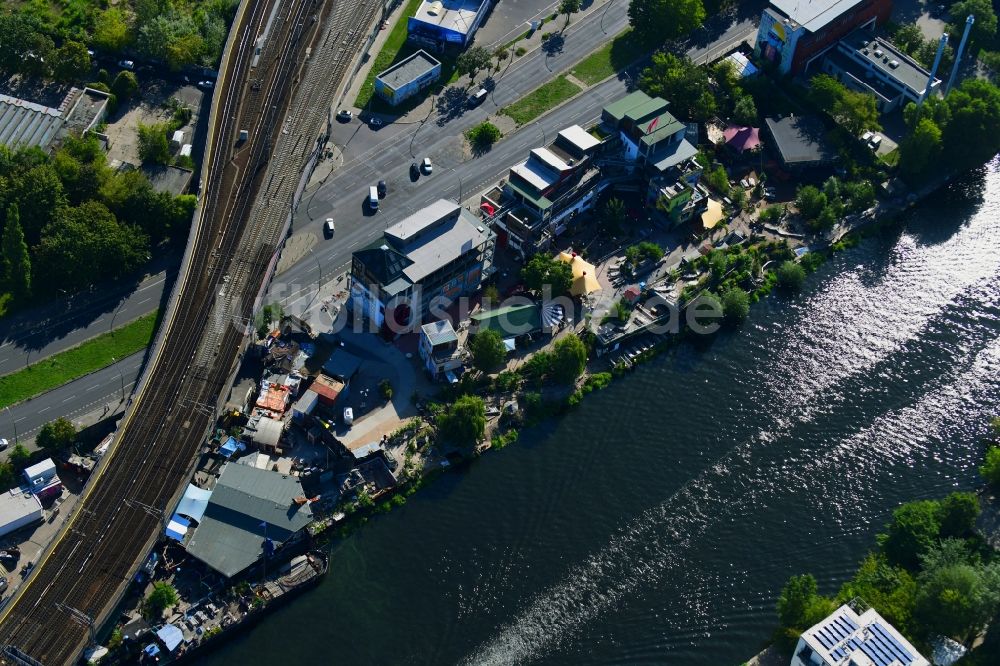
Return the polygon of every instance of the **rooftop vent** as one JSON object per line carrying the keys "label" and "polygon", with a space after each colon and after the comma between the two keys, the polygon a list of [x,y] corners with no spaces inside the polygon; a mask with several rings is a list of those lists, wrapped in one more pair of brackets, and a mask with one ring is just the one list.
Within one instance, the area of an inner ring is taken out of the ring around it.
{"label": "rooftop vent", "polygon": [[436,16],[440,15],[443,8],[443,3],[439,1],[436,1],[431,3],[428,7],[428,14],[432,16]]}
{"label": "rooftop vent", "polygon": [[880,58],[882,57],[884,53],[882,50],[883,49],[876,49],[874,53],[875,53],[875,56]]}
{"label": "rooftop vent", "polygon": [[868,54],[869,56],[869,49],[865,48],[863,50],[862,48],[862,53],[867,56]]}

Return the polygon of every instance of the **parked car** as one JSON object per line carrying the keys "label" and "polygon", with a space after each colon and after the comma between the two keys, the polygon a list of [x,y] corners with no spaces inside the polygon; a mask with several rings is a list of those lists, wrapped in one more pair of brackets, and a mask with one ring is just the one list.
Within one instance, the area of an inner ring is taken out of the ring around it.
{"label": "parked car", "polygon": [[327,237],[332,237],[335,231],[335,224],[333,218],[326,218],[324,225],[324,232]]}
{"label": "parked car", "polygon": [[870,131],[866,131],[861,135],[861,140],[865,143],[869,143],[873,137],[874,133]]}
{"label": "parked car", "polygon": [[765,200],[770,201],[775,201],[777,198],[777,193],[775,189],[770,187],[765,187],[763,191],[763,195]]}
{"label": "parked car", "polygon": [[130,60],[121,60],[118,62],[118,66],[124,69],[129,70],[134,70],[135,66],[134,61]]}
{"label": "parked car", "polygon": [[385,180],[379,180],[377,184],[377,193],[380,199],[385,197],[387,193],[387,184]]}
{"label": "parked car", "polygon": [[336,117],[338,121],[343,122],[350,122],[353,118],[353,112],[347,109],[342,109],[338,112]]}
{"label": "parked car", "polygon": [[343,416],[343,421],[344,425],[349,426],[353,424],[354,417],[353,410],[350,406],[344,409]]}
{"label": "parked car", "polygon": [[370,186],[369,191],[368,202],[369,206],[372,211],[377,211],[379,206],[379,198],[377,188],[376,186]]}
{"label": "parked car", "polygon": [[209,90],[214,87],[214,82],[210,80],[202,80],[197,83],[197,86],[202,89]]}
{"label": "parked car", "polygon": [[469,108],[474,108],[483,102],[488,95],[488,90],[482,87],[474,93],[469,96],[468,103]]}
{"label": "parked car", "polygon": [[382,120],[376,117],[371,117],[368,121],[369,126],[373,128],[380,128],[383,124]]}
{"label": "parked car", "polygon": [[420,175],[420,170],[418,164],[414,161],[410,166],[410,174],[412,179],[416,180]]}
{"label": "parked car", "polygon": [[878,150],[882,141],[882,136],[878,134],[874,134],[872,138],[869,140],[868,144],[872,150]]}
{"label": "parked car", "polygon": [[428,156],[422,159],[421,168],[424,174],[430,175],[433,169],[431,160]]}
{"label": "parked car", "polygon": [[7,449],[9,445],[9,441],[8,440],[4,438],[0,438],[0,451],[6,450]]}

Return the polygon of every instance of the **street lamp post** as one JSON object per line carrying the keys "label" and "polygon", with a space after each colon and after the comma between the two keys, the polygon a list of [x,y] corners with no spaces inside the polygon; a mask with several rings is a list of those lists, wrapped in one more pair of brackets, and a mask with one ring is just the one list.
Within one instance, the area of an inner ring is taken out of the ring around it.
{"label": "street lamp post", "polygon": [[14,433],[14,445],[16,446],[18,442],[18,437],[17,432],[16,421],[13,416],[9,408],[9,406],[5,406],[5,408],[11,421]]}
{"label": "street lamp post", "polygon": [[604,35],[608,34],[604,27],[604,23],[605,17],[608,11],[615,0],[610,0],[607,4],[606,8],[602,14],[602,17],[600,23],[600,27]]}
{"label": "street lamp post", "polygon": [[116,357],[112,357],[112,363],[115,364],[120,377],[121,389],[121,397],[120,404],[125,402],[125,398],[124,381],[124,377],[121,368],[116,366],[117,362],[115,358]]}

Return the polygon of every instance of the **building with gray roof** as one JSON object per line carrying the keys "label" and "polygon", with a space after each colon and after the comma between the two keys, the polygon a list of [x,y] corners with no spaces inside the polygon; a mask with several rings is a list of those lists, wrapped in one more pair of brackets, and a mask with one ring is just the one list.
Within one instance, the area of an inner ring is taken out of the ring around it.
{"label": "building with gray roof", "polygon": [[265,548],[265,536],[276,548],[302,537],[304,528],[314,519],[298,477],[286,475],[241,464],[226,464],[209,498],[204,514],[186,546],[188,553],[225,576],[232,577],[244,571],[260,558]]}
{"label": "building with gray roof", "polygon": [[886,40],[876,36],[871,30],[863,29],[852,33],[838,43],[836,48],[829,51],[824,59],[822,69],[851,89],[873,95],[880,112],[888,113],[910,102],[918,103],[925,93],[931,94],[939,90],[941,82],[937,77],[931,81],[930,72]]}
{"label": "building with gray roof", "polygon": [[419,320],[435,299],[446,307],[455,299],[475,292],[492,271],[495,234],[472,214],[454,202],[441,199],[385,230],[383,237],[371,246],[354,253],[352,259],[350,305],[355,313],[363,313],[379,327],[386,323],[386,309],[395,310],[394,325],[404,326]]}
{"label": "building with gray roof", "polygon": [[409,18],[407,24],[408,39],[439,49],[452,45],[463,48],[468,45],[493,3],[489,0],[424,0],[418,8],[414,16]]}
{"label": "building with gray roof", "polygon": [[374,92],[393,106],[400,104],[433,84],[441,75],[441,63],[421,49],[406,58],[395,64],[376,76],[374,83]]}
{"label": "building with gray roof", "polygon": [[766,118],[765,125],[773,140],[772,144],[783,167],[792,171],[833,165],[837,158],[836,153],[829,144],[826,138],[826,130],[819,118],[812,116],[788,116],[781,118]]}
{"label": "building with gray roof", "polygon": [[37,147],[47,152],[53,151],[62,143],[62,139],[70,132],[81,134],[91,130],[106,118],[109,94],[88,88],[71,88],[58,109],[5,94],[0,94],[0,143],[11,148],[26,147]]}

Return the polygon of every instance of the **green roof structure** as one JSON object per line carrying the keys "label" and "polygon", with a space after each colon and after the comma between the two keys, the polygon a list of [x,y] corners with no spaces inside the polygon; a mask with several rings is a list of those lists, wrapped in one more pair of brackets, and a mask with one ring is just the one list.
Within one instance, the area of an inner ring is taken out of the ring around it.
{"label": "green roof structure", "polygon": [[477,327],[477,331],[496,330],[506,337],[531,333],[542,329],[541,308],[537,303],[526,303],[526,304],[507,306],[492,310],[474,314],[469,317]]}
{"label": "green roof structure", "polygon": [[635,91],[624,98],[604,107],[603,112],[617,123],[621,122],[631,110],[652,100],[647,94],[641,91]]}

